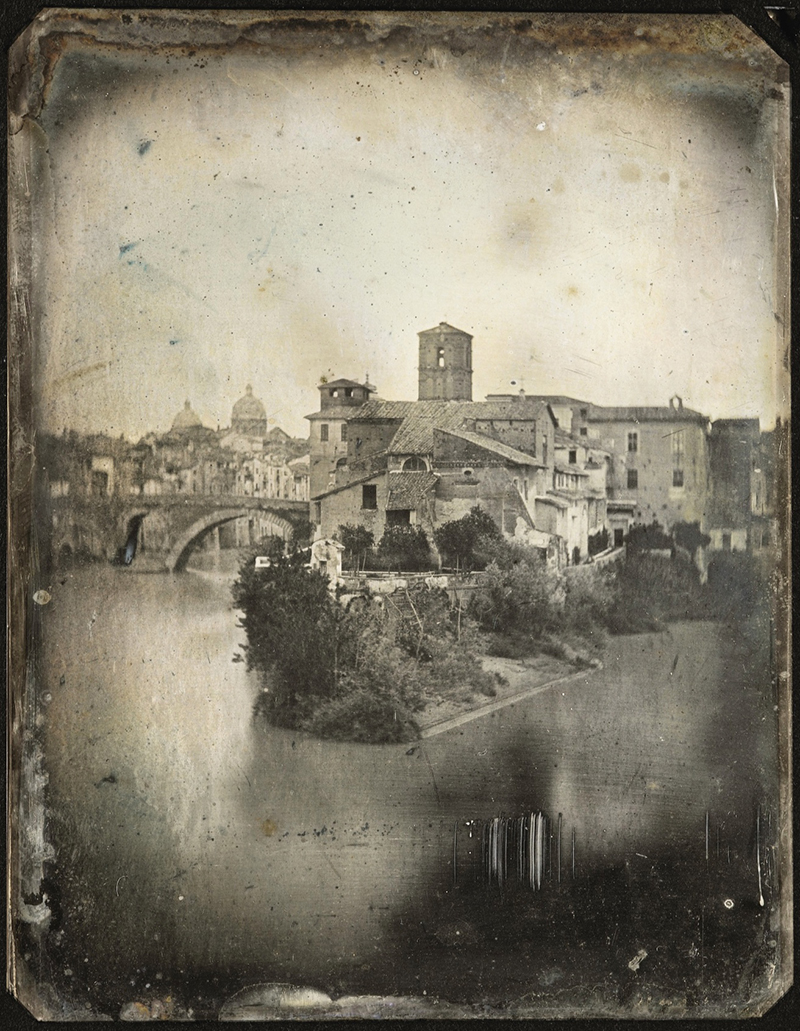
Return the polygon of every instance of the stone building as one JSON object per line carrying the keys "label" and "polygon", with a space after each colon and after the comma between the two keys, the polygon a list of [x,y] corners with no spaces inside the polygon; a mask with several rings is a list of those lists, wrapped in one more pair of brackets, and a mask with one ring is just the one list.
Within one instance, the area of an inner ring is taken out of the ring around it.
{"label": "stone building", "polygon": [[[444,323],[419,335],[420,398],[416,401],[366,400],[340,416],[346,424],[346,440],[339,440],[338,458],[327,454],[328,485],[320,492],[312,494],[312,521],[316,522],[318,536],[331,538],[342,524],[351,523],[370,529],[378,541],[387,526],[401,524],[420,525],[430,536],[441,523],[460,518],[477,505],[484,509],[505,533],[551,551],[551,536],[539,528],[548,518],[550,500],[556,497],[554,484],[556,419],[548,405],[525,395],[499,396],[483,402],[471,401],[472,337]],[[580,539],[582,556],[586,554],[587,520]],[[319,438],[312,437],[312,469]],[[311,418],[321,422],[326,410],[324,401],[320,412]],[[566,559],[566,548],[556,543],[555,548]]]}
{"label": "stone building", "polygon": [[321,383],[318,388],[320,393],[320,407],[318,411],[304,417],[310,421],[309,444],[310,457],[309,470],[309,482],[310,496],[314,497],[334,485],[337,465],[346,458],[348,447],[348,422],[375,392],[375,387],[369,384],[367,375],[364,385],[350,379],[338,379],[334,381]]}
{"label": "stone building", "polygon": [[472,336],[442,321],[438,326],[419,333],[419,362],[418,371],[419,379],[418,400],[449,400],[472,401]]}
{"label": "stone building", "polygon": [[602,443],[611,454],[608,483],[609,506],[623,503],[629,508],[634,522],[649,524],[656,521],[669,532],[677,522],[697,522],[704,531],[707,522],[710,496],[710,474],[708,445],[709,417],[684,406],[681,398],[675,395],[667,406],[619,407],[588,406],[587,416],[588,438]]}
{"label": "stone building", "polygon": [[712,423],[709,445],[712,494],[707,529],[711,540],[710,549],[724,551],[757,551],[774,543],[774,505],[772,477],[774,437],[772,433],[761,433],[759,419],[720,419]]}

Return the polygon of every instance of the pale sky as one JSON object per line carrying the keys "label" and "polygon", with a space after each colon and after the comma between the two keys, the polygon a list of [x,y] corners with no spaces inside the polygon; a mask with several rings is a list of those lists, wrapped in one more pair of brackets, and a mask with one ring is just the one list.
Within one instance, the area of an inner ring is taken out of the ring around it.
{"label": "pale sky", "polygon": [[71,42],[56,67],[34,144],[35,273],[41,425],[51,431],[69,427],[131,436],[167,428],[187,397],[208,426],[229,425],[230,408],[251,382],[272,422],[305,437],[305,414],[317,410],[320,377],[369,377],[386,399],[416,399],[417,332],[445,320],[473,334],[474,398],[523,386],[528,393],[565,393],[602,404],[666,404],[673,393],[713,418],[759,416],[766,428],[788,407],[788,387],[778,378],[787,306],[778,273],[776,208],[787,136],[788,93],[758,49],[736,53],[717,35],[707,55],[676,48],[665,57],[651,17],[621,41],[590,49],[566,34],[537,47],[509,31],[467,48],[443,37],[391,36],[350,47],[232,49],[183,56],[107,51]]}

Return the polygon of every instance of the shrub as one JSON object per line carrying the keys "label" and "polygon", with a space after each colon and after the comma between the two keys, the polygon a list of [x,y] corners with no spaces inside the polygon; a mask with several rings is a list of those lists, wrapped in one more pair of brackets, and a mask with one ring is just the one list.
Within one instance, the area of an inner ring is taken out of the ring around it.
{"label": "shrub", "polygon": [[673,539],[665,533],[662,526],[656,521],[648,525],[640,524],[633,524],[629,529],[627,537],[628,551],[645,550],[660,550],[673,549]]}
{"label": "shrub", "polygon": [[304,723],[304,729],[323,738],[369,743],[387,743],[411,741],[418,737],[419,729],[413,718],[406,709],[397,706],[390,696],[375,693],[371,688],[357,687],[323,704]]}
{"label": "shrub", "polygon": [[494,562],[489,565],[484,576],[484,589],[475,596],[471,608],[471,612],[484,630],[492,632],[520,632],[538,637],[552,627],[556,620],[556,578],[540,559],[532,563],[523,561],[504,569]]}
{"label": "shrub", "polygon": [[685,549],[693,556],[699,547],[706,547],[711,543],[711,538],[707,535],[701,532],[699,522],[678,522],[673,526],[672,533],[674,541],[676,545]]}
{"label": "shrub", "polygon": [[345,558],[348,568],[357,571],[361,568],[365,568],[366,556],[373,547],[374,543],[374,533],[366,527],[353,524],[341,524],[338,529],[338,537],[345,550]]}
{"label": "shrub", "polygon": [[589,566],[565,579],[565,596],[563,610],[563,622],[565,627],[583,635],[593,633],[599,628],[607,626],[608,614],[615,600],[614,570],[608,572]]}
{"label": "shrub", "polygon": [[232,588],[234,604],[243,614],[239,625],[245,630],[248,639],[244,649],[248,669],[257,669],[262,675],[270,674],[271,685],[267,704],[273,723],[295,727],[299,718],[311,711],[315,699],[329,697],[334,690],[339,614],[333,608],[326,576],[281,559],[265,569],[255,569],[252,556],[248,556],[240,568],[239,576]]}
{"label": "shrub", "polygon": [[603,529],[588,537],[588,555],[593,556],[606,550],[609,545],[609,535],[608,530],[604,527]]}
{"label": "shrub", "polygon": [[281,559],[267,569],[255,570],[251,557],[242,566],[233,590],[235,603],[244,613],[240,624],[247,633],[246,655],[248,668],[260,671],[263,689],[255,709],[274,724],[312,732],[324,737],[373,742],[403,740],[417,735],[414,716],[428,701],[475,692],[494,694],[494,678],[483,671],[475,655],[477,644],[474,626],[450,609],[446,593],[423,591],[385,599],[384,605],[368,599],[345,610],[330,593],[328,580],[317,572]]}
{"label": "shrub", "polygon": [[402,571],[415,571],[429,569],[431,565],[430,546],[426,533],[421,527],[408,525],[387,525],[377,548],[378,556],[384,559],[390,567]]}
{"label": "shrub", "polygon": [[447,522],[434,531],[434,539],[437,547],[448,565],[467,570],[485,568],[491,558],[484,553],[492,551],[492,545],[503,540],[501,532],[492,518],[479,506],[474,506],[468,514],[459,519]]}

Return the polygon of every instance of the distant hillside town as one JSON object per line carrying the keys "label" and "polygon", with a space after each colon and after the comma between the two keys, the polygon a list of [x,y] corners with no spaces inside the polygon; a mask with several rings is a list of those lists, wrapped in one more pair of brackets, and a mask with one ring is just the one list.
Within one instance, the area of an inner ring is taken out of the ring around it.
{"label": "distant hillside town", "polygon": [[[149,433],[136,443],[99,434],[83,435],[73,431],[41,440],[40,457],[53,518],[53,553],[112,557],[136,529],[140,553],[146,546],[148,513],[181,498],[209,499],[208,514],[188,527],[222,547],[243,547],[273,532],[289,536],[290,525],[276,516],[277,502],[305,503],[317,538],[334,538],[342,525],[364,526],[379,540],[387,526],[420,526],[432,541],[434,529],[481,506],[507,535],[538,549],[546,560],[558,566],[581,564],[602,551],[623,545],[632,526],[657,524],[669,533],[679,524],[693,524],[710,539],[709,550],[760,552],[775,540],[776,479],[775,456],[788,427],[762,432],[758,419],[720,419],[714,422],[673,396],[665,406],[608,407],[568,396],[499,393],[472,401],[473,336],[444,322],[418,334],[419,380],[418,400],[382,400],[371,383],[342,378],[319,384],[320,409],[306,416],[311,427],[307,441],[291,437],[279,428],[268,429],[266,409],[250,387],[232,409],[230,427],[216,430],[204,426],[187,400],[166,433]],[[127,502],[117,521],[100,526],[85,515],[91,507],[113,506],[114,499]],[[233,518],[237,498],[248,499],[247,508]],[[220,499],[219,519],[215,524],[213,498]],[[149,501],[132,516],[137,498]]]}

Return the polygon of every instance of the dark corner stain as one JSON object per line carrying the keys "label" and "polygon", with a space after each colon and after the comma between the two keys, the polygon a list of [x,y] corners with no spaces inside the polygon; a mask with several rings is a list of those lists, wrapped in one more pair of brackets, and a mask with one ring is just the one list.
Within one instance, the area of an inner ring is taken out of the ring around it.
{"label": "dark corner stain", "polygon": [[140,156],[144,156],[150,148],[154,140],[141,140],[137,147],[137,151]]}

